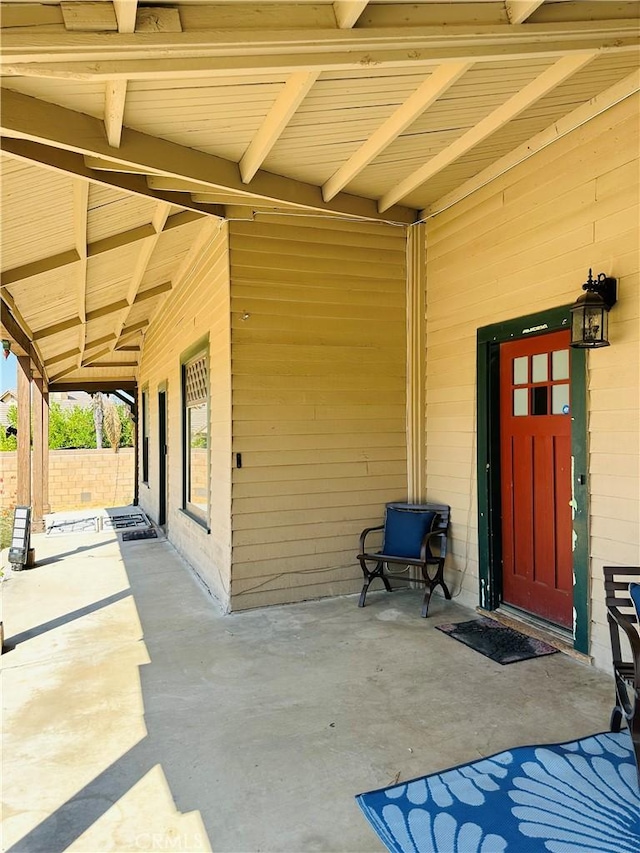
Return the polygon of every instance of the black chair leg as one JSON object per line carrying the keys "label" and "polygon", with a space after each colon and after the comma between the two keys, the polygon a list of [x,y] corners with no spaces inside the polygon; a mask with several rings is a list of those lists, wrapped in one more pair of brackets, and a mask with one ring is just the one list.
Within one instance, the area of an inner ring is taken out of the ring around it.
{"label": "black chair leg", "polygon": [[610,717],[610,731],[614,733],[620,732],[623,715],[620,707],[616,706],[613,710]]}
{"label": "black chair leg", "polygon": [[428,584],[426,588],[425,594],[423,600],[421,615],[424,619],[428,617],[428,611],[431,597],[433,590],[433,586]]}
{"label": "black chair leg", "polygon": [[358,607],[364,608],[365,604],[366,595],[370,585],[371,581],[370,579],[364,582],[359,598]]}
{"label": "black chair leg", "polygon": [[392,592],[393,590],[388,579],[384,574],[383,567],[383,562],[378,561],[375,568],[372,572],[367,568],[364,560],[359,558],[361,566],[365,579],[360,595],[358,605],[360,607],[364,607],[367,593],[370,586],[373,580],[378,577],[382,580],[387,591]]}

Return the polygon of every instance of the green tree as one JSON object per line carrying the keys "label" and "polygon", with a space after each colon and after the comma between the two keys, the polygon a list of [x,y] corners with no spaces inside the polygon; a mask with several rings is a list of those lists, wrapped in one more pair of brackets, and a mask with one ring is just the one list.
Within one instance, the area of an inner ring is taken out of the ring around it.
{"label": "green tree", "polygon": [[[49,424],[49,449],[90,449],[96,447],[96,438],[93,408],[77,406],[63,409],[59,403],[53,402],[50,407]],[[128,407],[121,403],[115,405],[121,424],[119,447],[133,447],[133,424]],[[0,451],[15,451],[17,446],[16,435],[7,436],[5,430],[0,425]],[[10,406],[7,415],[9,425],[17,427],[17,406]],[[109,442],[104,434],[102,447],[110,447]]]}
{"label": "green tree", "polygon": [[49,449],[79,449],[95,447],[95,428],[92,409],[86,407],[74,406],[69,409],[63,409],[59,403],[53,403],[50,408],[49,427]]}
{"label": "green tree", "polygon": [[[17,440],[15,435],[6,435],[6,430],[0,425],[0,451],[13,451],[17,449]],[[9,408],[7,413],[8,425],[17,428],[17,406],[13,403]]]}

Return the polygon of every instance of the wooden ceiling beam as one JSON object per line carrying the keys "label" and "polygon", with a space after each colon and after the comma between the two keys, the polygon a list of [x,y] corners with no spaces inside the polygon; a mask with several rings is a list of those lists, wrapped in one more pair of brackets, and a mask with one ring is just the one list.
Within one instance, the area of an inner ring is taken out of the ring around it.
{"label": "wooden ceiling beam", "polygon": [[137,0],[113,0],[113,6],[117,23],[118,32],[123,33],[134,33],[136,28]]}
{"label": "wooden ceiling beam", "polygon": [[444,61],[500,60],[561,55],[578,50],[638,45],[637,18],[549,22],[516,28],[510,23],[418,26],[357,27],[352,29],[319,28],[270,30],[266,29],[190,30],[184,32],[112,33],[21,32],[19,28],[3,33],[3,50],[0,59],[4,74],[62,76],[66,75],[78,79],[126,79],[189,76],[209,76],[262,72],[287,73],[299,71],[377,68],[388,66],[437,65]]}
{"label": "wooden ceiling beam", "polygon": [[118,25],[113,3],[107,2],[84,2],[77,0],[63,0],[60,5],[65,28],[68,32],[114,32],[118,30]]}
{"label": "wooden ceiling beam", "polygon": [[558,119],[550,126],[525,142],[449,193],[439,199],[421,212],[421,218],[428,218],[436,215],[489,183],[543,149],[617,104],[640,91],[640,70],[637,70],[595,97],[566,115]]}
{"label": "wooden ceiling beam", "polygon": [[489,136],[494,133],[530,106],[589,63],[598,55],[597,50],[562,58],[522,89],[416,171],[408,176],[380,199],[378,208],[382,212],[408,195],[436,174],[451,164]]}
{"label": "wooden ceiling beam", "polygon": [[127,89],[127,79],[108,80],[105,87],[105,102],[104,121],[105,129],[109,145],[115,148],[119,147],[122,133]]}
{"label": "wooden ceiling beam", "polygon": [[87,312],[86,316],[87,322],[105,317],[123,310],[124,308],[128,308],[128,303],[125,298],[112,303],[108,304],[97,309]]}
{"label": "wooden ceiling beam", "polygon": [[440,66],[418,88],[353,154],[327,181],[322,187],[323,197],[327,202],[331,199],[363,170],[471,67],[473,63],[451,63]]}
{"label": "wooden ceiling beam", "polygon": [[17,267],[3,271],[0,276],[0,283],[3,288],[15,283],[29,278],[48,273],[69,265],[76,263],[80,260],[80,255],[76,249],[72,249]]}
{"label": "wooden ceiling beam", "polygon": [[[226,191],[244,190],[237,162],[128,129],[118,150],[110,148],[104,136],[102,122],[96,118],[3,88],[0,94],[0,123],[5,141],[2,149],[15,154],[21,148],[15,143],[29,141],[59,151],[79,154],[83,170],[88,171],[83,159],[84,155],[103,156],[171,177],[178,177]],[[270,201],[291,202],[315,210],[327,210],[367,219],[390,221],[406,224],[415,221],[417,211],[405,207],[390,208],[384,217],[380,215],[374,200],[340,192],[331,202],[324,202],[320,187],[290,178],[259,170],[252,180],[252,193]],[[120,180],[133,184],[144,181],[140,175],[121,175]],[[113,173],[101,172],[99,180],[112,179]],[[61,162],[62,156],[51,153],[50,158]],[[154,192],[147,186],[148,194]]]}
{"label": "wooden ceiling beam", "polygon": [[[77,198],[74,204],[75,209],[76,249],[71,250],[14,268],[5,271],[0,274],[0,282],[3,287],[73,264],[81,263],[79,277],[82,293],[79,297],[78,313],[82,319],[84,310],[84,298],[87,260],[109,252],[120,249],[159,235],[153,223],[148,224],[86,244],[86,231],[88,183],[77,181]],[[185,211],[169,216],[162,230],[168,231],[197,221],[203,217],[199,212]]]}
{"label": "wooden ceiling beam", "polygon": [[[83,377],[73,381],[61,382],[57,380],[55,385],[49,384],[49,391],[77,391],[82,390],[92,394],[99,391],[103,393],[113,393],[116,391],[122,391],[136,394],[137,384],[136,379],[125,379],[103,380],[92,377],[87,378]],[[67,375],[74,371],[66,371],[63,375]]]}
{"label": "wooden ceiling beam", "polygon": [[545,0],[505,0],[505,6],[509,22],[513,25],[521,24],[529,18],[542,4]]}
{"label": "wooden ceiling beam", "polygon": [[353,27],[364,10],[368,3],[368,0],[335,0],[333,7],[337,25],[342,29],[348,29]]}
{"label": "wooden ceiling beam", "polygon": [[137,369],[138,365],[138,361],[123,361],[101,362],[96,360],[92,360],[84,365],[86,367],[98,367],[118,369],[127,368]]}
{"label": "wooden ceiling beam", "polygon": [[18,310],[10,294],[6,291],[2,297],[0,305],[0,318],[2,329],[2,334],[19,347],[23,354],[29,357],[34,370],[39,377],[46,378],[46,374],[41,354],[35,345],[31,330]]}
{"label": "wooden ceiling beam", "polygon": [[[127,80],[120,78],[107,81],[105,87],[105,98],[104,121],[107,138],[110,145],[115,148],[119,147],[123,128],[127,89]],[[137,0],[113,0],[114,15],[117,22],[117,29],[119,33],[134,33],[136,28]]]}
{"label": "wooden ceiling beam", "polygon": [[133,174],[146,174],[143,170],[132,167],[134,166],[125,167],[121,164],[107,159],[90,156],[85,156],[84,160],[87,167],[92,170],[119,172],[123,172]]}
{"label": "wooden ceiling beam", "polygon": [[137,293],[133,304],[137,305],[143,302],[156,297],[165,293],[172,289],[172,281],[167,281],[153,287]]}
{"label": "wooden ceiling beam", "polygon": [[74,348],[45,359],[45,367],[49,368],[53,365],[73,358],[77,363],[77,357],[82,352],[80,348]]}
{"label": "wooden ceiling beam", "polygon": [[77,316],[68,319],[34,331],[33,336],[33,341],[38,341],[43,339],[77,327],[77,326],[82,325],[82,320]]}
{"label": "wooden ceiling beam", "polygon": [[139,332],[146,328],[150,323],[149,319],[145,319],[127,327],[123,328],[121,335],[123,337]]}
{"label": "wooden ceiling beam", "polygon": [[78,365],[81,363],[85,340],[86,307],[88,252],[88,210],[89,188],[88,182],[80,180],[74,180],[73,185],[74,231],[77,252],[80,259],[77,270],[78,290],[78,315],[82,322],[79,332],[79,342]]}
{"label": "wooden ceiling beam", "polygon": [[110,333],[94,340],[86,343],[85,350],[89,350],[97,348],[111,343],[115,337],[114,333]]}
{"label": "wooden ceiling beam", "polygon": [[319,75],[319,70],[296,72],[290,76],[265,118],[261,126],[252,140],[240,161],[240,170],[242,181],[246,184],[250,182],[264,161],[300,105],[316,81]]}
{"label": "wooden ceiling beam", "polygon": [[207,217],[223,218],[225,208],[221,205],[209,204],[205,205],[194,202],[188,194],[169,193],[153,190],[148,186],[145,177],[140,174],[127,174],[125,169],[123,173],[95,171],[87,167],[81,154],[53,146],[7,136],[2,137],[2,151],[4,155],[60,173],[83,178],[91,183],[116,189],[124,193],[167,202],[177,207],[196,212]]}
{"label": "wooden ceiling beam", "polygon": [[150,261],[159,239],[160,235],[168,220],[170,209],[170,205],[163,203],[158,205],[153,217],[153,225],[156,232],[154,236],[146,240],[140,249],[131,278],[122,312],[116,324],[115,331],[116,338],[111,350],[116,347],[136,299]]}

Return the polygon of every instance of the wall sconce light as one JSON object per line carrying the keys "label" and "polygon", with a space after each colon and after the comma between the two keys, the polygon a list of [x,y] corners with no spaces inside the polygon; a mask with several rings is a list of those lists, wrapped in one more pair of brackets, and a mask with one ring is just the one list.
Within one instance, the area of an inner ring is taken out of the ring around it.
{"label": "wall sconce light", "polygon": [[3,356],[6,360],[7,359],[10,353],[11,349],[11,343],[10,341],[6,339],[2,339],[2,344]]}
{"label": "wall sconce light", "polygon": [[575,348],[596,348],[609,346],[608,335],[608,312],[617,300],[617,280],[601,273],[594,279],[590,268],[587,282],[581,286],[587,292],[578,298],[571,308],[571,346]]}

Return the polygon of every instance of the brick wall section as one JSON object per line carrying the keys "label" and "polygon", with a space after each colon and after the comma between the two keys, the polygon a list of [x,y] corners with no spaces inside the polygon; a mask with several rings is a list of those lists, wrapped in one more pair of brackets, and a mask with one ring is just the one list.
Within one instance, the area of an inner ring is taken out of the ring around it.
{"label": "brick wall section", "polygon": [[[111,450],[67,450],[49,451],[49,500],[52,512],[88,507],[129,505],[134,497],[134,449],[124,448],[116,454]],[[16,452],[1,452],[0,457],[0,509],[14,506],[16,498]]]}

